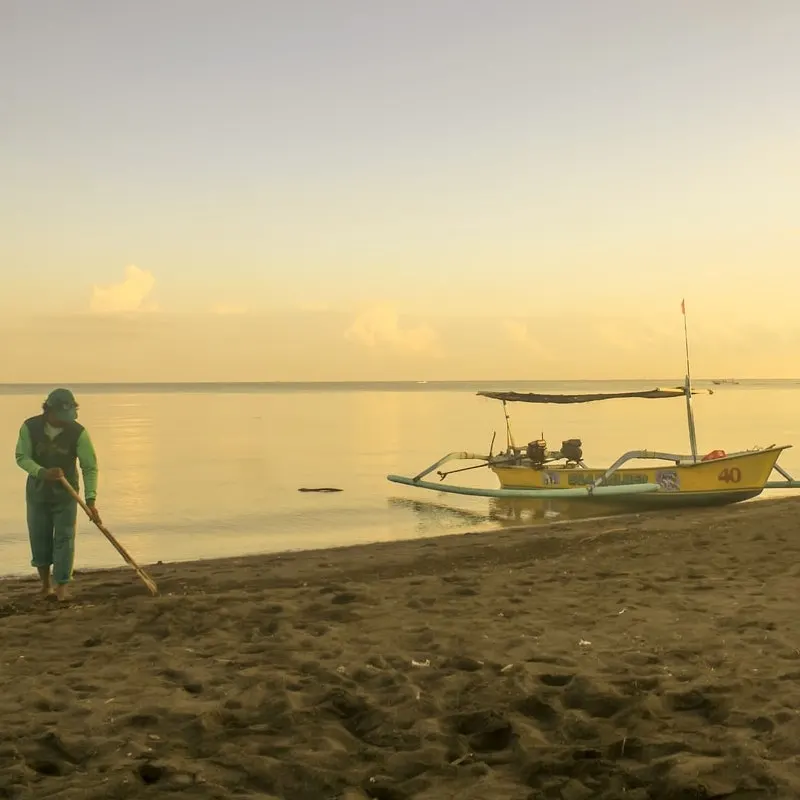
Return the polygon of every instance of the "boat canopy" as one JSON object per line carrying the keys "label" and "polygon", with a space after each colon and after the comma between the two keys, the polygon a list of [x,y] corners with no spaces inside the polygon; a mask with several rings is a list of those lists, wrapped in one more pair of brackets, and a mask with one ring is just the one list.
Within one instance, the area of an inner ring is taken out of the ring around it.
{"label": "boat canopy", "polygon": [[[543,394],[529,393],[480,391],[476,395],[506,402],[520,402],[544,404],[576,404],[610,399],[629,398],[656,399],[680,397],[685,397],[686,393],[684,386],[674,388],[658,388],[650,390],[640,391],[609,393],[577,394]],[[713,395],[713,391],[708,389],[698,390],[693,389],[692,394],[706,393]]]}

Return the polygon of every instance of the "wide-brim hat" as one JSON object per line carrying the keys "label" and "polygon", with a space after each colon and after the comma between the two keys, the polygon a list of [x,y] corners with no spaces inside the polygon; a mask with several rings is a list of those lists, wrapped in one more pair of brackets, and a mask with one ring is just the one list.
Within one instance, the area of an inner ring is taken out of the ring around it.
{"label": "wide-brim hat", "polygon": [[69,389],[63,388],[56,388],[48,394],[45,404],[48,408],[56,410],[77,407],[77,403],[73,394]]}

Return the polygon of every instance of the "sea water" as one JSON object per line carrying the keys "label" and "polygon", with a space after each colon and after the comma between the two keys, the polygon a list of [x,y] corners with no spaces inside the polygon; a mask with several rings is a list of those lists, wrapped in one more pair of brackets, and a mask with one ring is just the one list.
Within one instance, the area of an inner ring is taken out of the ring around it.
{"label": "sea water", "polygon": [[[433,493],[387,482],[386,473],[414,475],[449,451],[487,452],[496,431],[495,452],[506,445],[505,423],[501,403],[475,396],[482,389],[552,392],[626,391],[680,385],[680,378],[632,382],[496,383],[105,385],[72,386],[81,405],[80,419],[93,437],[100,465],[98,505],[104,521],[137,560],[143,563],[262,553],[434,536],[552,521],[566,514],[542,501],[531,503]],[[683,398],[654,400],[624,399],[577,405],[508,404],[517,444],[544,437],[553,448],[569,437],[582,439],[585,460],[592,467],[606,467],[625,451],[637,448],[689,452]],[[800,381],[743,381],[737,385],[714,386],[714,396],[698,395],[694,401],[699,451],[743,449],[772,444],[800,444]],[[14,447],[21,422],[38,412],[50,386],[0,386],[0,416],[5,457],[0,459],[0,574],[30,573],[24,497],[25,474],[15,465]],[[120,565],[119,555],[79,512],[76,566],[93,568]],[[451,476],[449,482],[496,488],[496,478],[487,469],[478,469]],[[800,477],[800,449],[784,452],[779,463]],[[341,488],[333,493],[299,492],[300,488]]]}

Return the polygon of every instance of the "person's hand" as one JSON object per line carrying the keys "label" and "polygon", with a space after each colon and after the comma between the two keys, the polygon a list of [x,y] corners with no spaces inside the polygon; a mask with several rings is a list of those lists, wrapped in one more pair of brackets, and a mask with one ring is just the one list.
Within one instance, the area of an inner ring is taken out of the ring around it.
{"label": "person's hand", "polygon": [[59,480],[64,476],[63,469],[55,467],[57,468],[51,468],[44,470],[40,477],[45,480],[54,482]]}
{"label": "person's hand", "polygon": [[90,520],[97,524],[102,524],[102,521],[96,506],[92,503],[87,505],[90,513]]}

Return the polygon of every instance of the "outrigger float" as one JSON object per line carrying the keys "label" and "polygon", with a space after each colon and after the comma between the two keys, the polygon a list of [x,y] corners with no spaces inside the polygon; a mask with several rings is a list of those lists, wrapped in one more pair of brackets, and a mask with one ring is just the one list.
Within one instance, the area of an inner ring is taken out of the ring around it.
{"label": "outrigger float", "polygon": [[[703,455],[698,454],[692,402],[693,395],[701,393],[713,394],[712,390],[692,389],[684,311],[684,330],[686,338],[686,376],[684,386],[627,392],[586,394],[547,394],[483,391],[476,394],[502,402],[505,418],[507,442],[505,451],[493,455],[494,436],[487,455],[465,452],[451,452],[412,478],[390,473],[386,478],[393,483],[440,492],[485,497],[606,501],[619,506],[650,509],[728,505],[757,497],[766,489],[800,489],[800,483],[777,463],[780,454],[792,445],[775,445],[730,453],[717,449]],[[558,450],[550,450],[543,438],[517,447],[511,429],[507,404],[513,402],[537,404],[574,404],[624,398],[663,399],[685,396],[690,452],[685,454],[635,449],[624,453],[606,469],[591,468],[584,462],[581,439],[564,440]],[[442,482],[449,474],[482,468],[490,469],[498,478],[501,488],[493,489],[446,484]],[[444,472],[439,468],[452,461],[479,461],[476,465]],[[643,467],[624,466],[633,461],[667,462]],[[425,477],[436,470],[441,482],[425,481]],[[769,480],[775,471],[782,479]]]}

